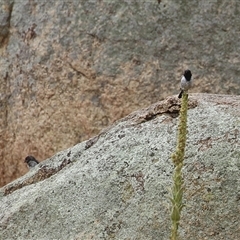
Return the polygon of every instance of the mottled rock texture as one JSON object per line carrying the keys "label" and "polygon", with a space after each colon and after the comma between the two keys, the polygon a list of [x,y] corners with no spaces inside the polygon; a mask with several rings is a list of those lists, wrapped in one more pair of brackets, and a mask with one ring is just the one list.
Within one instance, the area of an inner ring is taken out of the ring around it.
{"label": "mottled rock texture", "polygon": [[65,149],[96,134],[104,127],[133,111],[162,99],[170,95],[178,93],[180,76],[185,68],[192,69],[195,85],[191,92],[200,92],[234,94],[240,94],[239,76],[240,72],[240,50],[239,31],[240,1],[224,0],[220,1],[176,0],[128,1],[80,0],[62,1],[44,0],[38,1],[0,0],[0,163],[0,185],[3,185],[28,171],[23,161],[27,155],[32,155],[41,161],[61,150]]}
{"label": "mottled rock texture", "polygon": [[[135,112],[106,129],[94,138],[61,152],[41,163],[24,176],[0,189],[0,239],[43,239],[77,239],[82,240],[89,239],[144,240],[169,239],[170,226],[169,215],[170,195],[169,190],[171,186],[173,167],[170,157],[176,146],[177,125],[180,102],[176,97],[170,97],[165,100],[140,111]],[[240,179],[240,97],[232,97],[224,95],[211,95],[195,94],[190,96],[188,115],[188,133],[184,173],[185,184],[184,199],[185,206],[182,213],[182,220],[180,226],[181,239],[198,240],[202,239],[221,240],[235,240],[240,239],[239,219]]]}

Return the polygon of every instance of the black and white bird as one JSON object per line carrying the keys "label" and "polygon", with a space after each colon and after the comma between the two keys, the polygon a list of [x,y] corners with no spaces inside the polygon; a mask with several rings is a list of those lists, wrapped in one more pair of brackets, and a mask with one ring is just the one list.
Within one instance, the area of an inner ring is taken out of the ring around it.
{"label": "black and white bird", "polygon": [[192,83],[192,74],[190,70],[185,70],[183,75],[181,79],[180,87],[181,91],[179,94],[178,98],[181,98],[184,91],[186,91],[191,87]]}
{"label": "black and white bird", "polygon": [[24,162],[27,163],[29,169],[30,169],[34,167],[38,164],[40,163],[32,156],[28,156],[26,157]]}

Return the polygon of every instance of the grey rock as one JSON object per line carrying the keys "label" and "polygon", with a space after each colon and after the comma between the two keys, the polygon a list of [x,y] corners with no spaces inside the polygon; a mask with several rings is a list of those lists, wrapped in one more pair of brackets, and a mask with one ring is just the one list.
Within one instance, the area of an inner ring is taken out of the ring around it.
{"label": "grey rock", "polygon": [[93,136],[114,121],[123,117],[133,111],[151,104],[179,92],[179,81],[183,71],[188,68],[193,72],[194,88],[190,91],[238,95],[240,91],[239,77],[240,67],[239,15],[240,11],[240,1],[221,0],[205,1],[162,0],[159,5],[157,0],[145,1],[90,0],[52,1],[46,0],[34,1],[0,0],[0,123],[1,127],[0,150],[0,159],[4,167],[0,175],[0,187],[28,171],[22,161],[28,155],[34,155],[38,159],[45,159],[58,152]]}
{"label": "grey rock", "polygon": [[[179,107],[181,102],[175,97],[169,97],[165,100],[157,103],[145,109],[135,112],[120,120],[103,131],[98,136],[59,153],[47,160],[42,162],[24,176],[0,189],[1,194],[0,205],[0,239],[141,239],[168,239],[170,230],[169,209],[169,191],[172,181],[173,166],[170,157],[171,153],[175,150]],[[180,236],[185,239],[237,240],[240,235],[239,222],[240,150],[240,96],[192,94],[189,101],[188,122],[188,134],[184,173],[185,184],[184,201],[186,205],[183,210],[180,228]]]}

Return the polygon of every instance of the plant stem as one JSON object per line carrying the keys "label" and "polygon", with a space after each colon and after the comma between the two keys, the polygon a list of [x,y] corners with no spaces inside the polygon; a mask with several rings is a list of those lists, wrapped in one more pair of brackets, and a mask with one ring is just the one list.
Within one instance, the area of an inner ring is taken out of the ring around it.
{"label": "plant stem", "polygon": [[185,152],[186,141],[187,129],[187,118],[188,100],[188,96],[187,92],[184,91],[182,98],[182,102],[180,112],[178,131],[177,147],[175,153],[173,153],[171,157],[175,167],[173,177],[172,198],[170,198],[172,204],[171,215],[172,226],[171,231],[171,235],[170,240],[177,240],[178,238],[178,230],[182,208],[184,206],[182,202],[183,190],[183,183],[184,183],[182,175],[182,170]]}

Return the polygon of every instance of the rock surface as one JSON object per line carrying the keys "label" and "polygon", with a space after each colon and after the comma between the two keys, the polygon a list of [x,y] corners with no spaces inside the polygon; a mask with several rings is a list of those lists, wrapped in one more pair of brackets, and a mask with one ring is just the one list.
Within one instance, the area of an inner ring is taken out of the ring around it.
{"label": "rock surface", "polygon": [[6,184],[11,180],[25,173],[27,169],[23,162],[27,155],[32,155],[41,161],[58,152],[93,136],[117,119],[121,118],[134,110],[145,107],[170,95],[178,93],[180,76],[185,68],[191,68],[195,81],[195,86],[192,92],[200,92],[234,94],[240,94],[239,76],[240,68],[239,14],[240,10],[240,2],[227,0],[217,1],[197,1],[162,0],[159,5],[157,0],[147,1],[112,1],[92,0],[52,1],[46,0],[34,1],[0,0],[0,143],[0,185]]}
{"label": "rock surface", "polygon": [[[36,166],[24,176],[0,189],[0,239],[115,239],[128,240],[139,239],[143,240],[168,239],[170,222],[169,217],[169,191],[172,181],[173,166],[169,155],[175,150],[179,107],[181,102],[175,97],[169,97],[165,100],[157,103],[147,108],[133,113],[104,130],[97,136],[59,153]],[[192,94],[190,98],[188,116],[188,135],[184,174],[186,189],[184,195],[184,201],[186,205],[183,210],[180,231],[182,239],[196,240],[200,239],[223,240],[233,240],[240,239],[239,219],[240,203],[240,96]]]}

